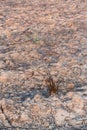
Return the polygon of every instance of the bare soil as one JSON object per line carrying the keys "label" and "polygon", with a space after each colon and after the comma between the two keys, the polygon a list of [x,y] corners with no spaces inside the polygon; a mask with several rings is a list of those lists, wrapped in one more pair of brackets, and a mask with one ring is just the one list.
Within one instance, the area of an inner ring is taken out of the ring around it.
{"label": "bare soil", "polygon": [[[43,129],[52,130],[65,130],[69,129],[71,130],[78,129],[87,130],[87,1],[85,0],[44,0],[46,1],[38,0],[5,0],[1,0],[0,3],[0,128],[5,129],[10,129],[10,127],[14,129],[18,127],[26,129],[36,129],[45,130]],[[66,112],[63,116],[55,113],[59,113]],[[63,123],[57,118],[61,117]]]}

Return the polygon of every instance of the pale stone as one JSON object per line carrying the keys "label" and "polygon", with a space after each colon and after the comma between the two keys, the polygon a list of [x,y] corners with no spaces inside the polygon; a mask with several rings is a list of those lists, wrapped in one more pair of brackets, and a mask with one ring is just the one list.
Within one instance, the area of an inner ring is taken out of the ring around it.
{"label": "pale stone", "polygon": [[0,119],[3,123],[5,120],[5,116],[0,109]]}
{"label": "pale stone", "polygon": [[4,62],[2,61],[0,61],[0,69],[4,68],[5,66]]}
{"label": "pale stone", "polygon": [[52,97],[51,95],[50,99],[51,97],[50,101],[51,99],[50,103],[51,101],[51,105],[57,108],[61,107],[62,103],[58,97],[54,96]]}
{"label": "pale stone", "polygon": [[42,102],[42,98],[40,94],[36,94],[33,99],[33,101],[41,103],[39,102]]}
{"label": "pale stone", "polygon": [[11,57],[14,59],[18,59],[20,56],[20,54],[16,52],[15,52],[11,54]]}
{"label": "pale stone", "polygon": [[74,120],[70,120],[70,124],[73,126],[80,126],[81,123],[82,125],[83,121],[84,120],[78,120],[72,119]]}
{"label": "pale stone", "polygon": [[72,101],[67,102],[67,105],[69,108],[70,109],[74,112],[78,114],[83,114],[84,113],[83,109],[84,105],[84,102],[82,98],[80,98],[82,97],[78,95],[74,95],[72,99]]}
{"label": "pale stone", "polygon": [[66,97],[71,98],[74,96],[74,92],[68,92],[66,96]]}
{"label": "pale stone", "polygon": [[27,121],[28,123],[29,118],[27,114],[24,112],[21,114],[20,121]]}
{"label": "pale stone", "polygon": [[73,100],[74,110],[74,111],[78,113],[83,110],[84,105],[84,101],[83,100],[80,96],[76,95],[75,97],[74,95],[72,102]]}
{"label": "pale stone", "polygon": [[69,83],[68,85],[67,83],[67,88],[69,89],[73,89],[74,88],[74,84],[73,83]]}
{"label": "pale stone", "polygon": [[41,108],[39,112],[39,115],[42,117],[46,117],[51,114],[51,108],[45,106]]}
{"label": "pale stone", "polygon": [[54,115],[54,117],[56,125],[61,126],[65,123],[65,120],[68,116],[69,118],[69,113],[66,111],[62,109],[58,109]]}
{"label": "pale stone", "polygon": [[9,78],[8,74],[4,74],[6,73],[0,75],[0,82],[5,83],[8,81],[8,76]]}

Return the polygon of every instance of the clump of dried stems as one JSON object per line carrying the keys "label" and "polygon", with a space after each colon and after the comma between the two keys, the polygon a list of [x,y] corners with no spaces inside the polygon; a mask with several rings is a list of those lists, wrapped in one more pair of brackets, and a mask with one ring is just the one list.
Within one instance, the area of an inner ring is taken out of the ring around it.
{"label": "clump of dried stems", "polygon": [[57,81],[57,82],[56,84],[51,74],[49,73],[51,72],[47,72],[47,77],[45,81],[46,81],[46,84],[48,88],[50,95],[54,93],[55,95],[57,93],[61,82],[63,82],[63,78],[61,76]]}

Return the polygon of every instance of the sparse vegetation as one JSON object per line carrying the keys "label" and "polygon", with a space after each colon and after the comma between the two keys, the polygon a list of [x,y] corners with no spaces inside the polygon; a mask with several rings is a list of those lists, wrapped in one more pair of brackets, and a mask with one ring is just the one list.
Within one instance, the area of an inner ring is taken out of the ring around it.
{"label": "sparse vegetation", "polygon": [[87,130],[87,43],[87,0],[15,0],[0,0],[0,129],[14,129],[19,126],[18,130],[24,128],[30,130],[34,129],[41,130],[67,130],[82,129]]}

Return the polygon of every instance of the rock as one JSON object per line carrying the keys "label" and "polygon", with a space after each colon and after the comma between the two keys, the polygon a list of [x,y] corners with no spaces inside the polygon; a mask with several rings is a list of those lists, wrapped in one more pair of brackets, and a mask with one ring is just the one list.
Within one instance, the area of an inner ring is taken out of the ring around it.
{"label": "rock", "polygon": [[0,61],[0,69],[4,68],[5,66],[3,61]]}
{"label": "rock", "polygon": [[1,110],[0,111],[0,123],[5,124],[5,126],[10,127],[10,125],[6,119],[5,115],[3,114]]}
{"label": "rock", "polygon": [[61,100],[56,96],[51,96],[50,99],[51,105],[56,108],[60,108],[62,104]]}
{"label": "rock", "polygon": [[69,109],[78,114],[79,114],[79,115],[84,113],[83,106],[84,108],[84,102],[80,95],[74,95],[71,101],[67,102],[67,107],[68,105]]}
{"label": "rock", "polygon": [[21,55],[19,53],[15,52],[11,54],[11,58],[15,60],[17,60],[18,58],[18,61]]}
{"label": "rock", "polygon": [[41,117],[48,117],[46,116],[50,115],[51,111],[51,108],[49,107],[47,107],[43,104],[44,105],[38,104],[39,105],[35,104],[36,105],[33,104],[29,107],[31,107],[31,112],[35,115],[37,115]]}
{"label": "rock", "polygon": [[[4,122],[5,124],[5,126],[10,126],[11,125],[8,120],[9,120],[9,117],[12,117],[12,110],[14,114],[14,106],[11,107],[11,104],[13,104],[13,101],[11,100],[7,101],[9,100],[3,99],[0,101],[0,118],[3,124]],[[14,117],[15,119],[15,116]]]}
{"label": "rock", "polygon": [[80,95],[75,95],[77,96],[74,96],[72,100],[73,104],[73,109],[76,113],[80,114],[83,113],[84,102],[82,98],[83,97],[78,96]]}
{"label": "rock", "polygon": [[33,99],[34,102],[40,102],[38,103],[42,102],[42,98],[40,94],[36,94]]}
{"label": "rock", "polygon": [[70,122],[71,125],[75,127],[78,126],[80,126],[80,124],[83,124],[83,120],[81,120],[71,119]]}
{"label": "rock", "polygon": [[0,82],[5,83],[8,81],[9,75],[6,73],[1,73],[0,78]]}
{"label": "rock", "polygon": [[69,117],[69,113],[65,110],[61,109],[58,109],[54,115],[55,122],[57,126],[61,126],[64,125],[66,118]]}
{"label": "rock", "polygon": [[74,88],[74,84],[73,83],[69,83],[68,85],[67,83],[67,89],[73,89]]}
{"label": "rock", "polygon": [[31,123],[32,122],[28,116],[29,115],[25,112],[22,112],[22,113],[19,120],[21,122]]}
{"label": "rock", "polygon": [[73,98],[74,94],[74,92],[68,92],[66,95],[67,98]]}

